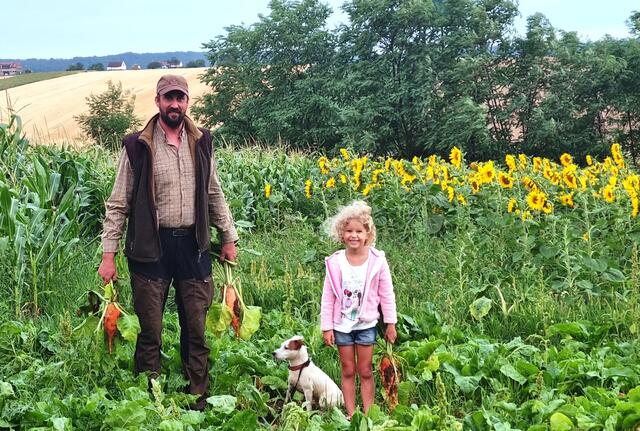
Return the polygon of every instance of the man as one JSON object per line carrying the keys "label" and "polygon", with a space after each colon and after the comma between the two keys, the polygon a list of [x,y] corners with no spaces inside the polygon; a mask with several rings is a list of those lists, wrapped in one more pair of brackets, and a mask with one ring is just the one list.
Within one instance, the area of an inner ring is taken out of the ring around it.
{"label": "man", "polygon": [[189,101],[188,85],[183,76],[165,75],[158,80],[155,102],[160,112],[152,117],[142,131],[125,137],[112,193],[107,202],[102,238],[103,254],[98,272],[105,283],[116,279],[115,255],[127,221],[127,228],[124,252],[128,259],[135,312],[139,318],[141,331],[137,340],[134,362],[136,374],[146,371],[151,378],[158,376],[161,370],[160,359],[162,316],[170,284],[174,286],[180,326],[180,346],[183,369],[189,383],[187,391],[199,396],[193,408],[203,410],[206,404],[208,380],[208,350],[204,334],[206,314],[212,300],[210,246],[210,224],[216,228],[222,240],[220,259],[235,260],[237,235],[229,209],[222,192],[213,155],[210,131],[197,127],[186,114]]}

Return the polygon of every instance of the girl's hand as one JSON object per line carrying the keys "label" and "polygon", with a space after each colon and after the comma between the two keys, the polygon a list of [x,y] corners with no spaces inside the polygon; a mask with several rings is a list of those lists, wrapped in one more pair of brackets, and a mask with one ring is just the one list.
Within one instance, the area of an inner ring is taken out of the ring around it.
{"label": "girl's hand", "polygon": [[392,344],[395,343],[397,336],[396,327],[395,329],[395,324],[387,324],[385,332],[385,339]]}
{"label": "girl's hand", "polygon": [[325,344],[329,347],[333,347],[335,341],[334,339],[334,335],[333,330],[326,330],[328,331],[323,331],[323,339]]}

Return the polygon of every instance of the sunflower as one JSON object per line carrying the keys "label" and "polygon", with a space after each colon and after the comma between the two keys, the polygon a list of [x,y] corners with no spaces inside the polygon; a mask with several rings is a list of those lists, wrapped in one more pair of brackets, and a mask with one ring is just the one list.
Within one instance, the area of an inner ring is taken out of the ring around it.
{"label": "sunflower", "polygon": [[623,187],[629,196],[637,196],[637,192],[640,187],[640,178],[635,174],[627,176],[622,182]]}
{"label": "sunflower", "polygon": [[350,159],[349,153],[348,153],[347,149],[343,148],[339,148],[341,149],[339,150],[342,156],[345,161],[349,161]]}
{"label": "sunflower", "polygon": [[334,188],[336,184],[336,181],[334,177],[332,177],[326,181],[325,184],[325,188],[329,189],[330,188]]}
{"label": "sunflower", "polygon": [[421,160],[416,156],[415,155],[412,159],[412,163],[416,171],[420,171],[422,164]]}
{"label": "sunflower", "polygon": [[485,163],[479,168],[479,172],[480,178],[482,183],[491,183],[494,179],[496,176],[493,164],[493,161],[490,161]]}
{"label": "sunflower", "polygon": [[528,165],[528,161],[527,156],[523,154],[519,154],[518,156],[520,168],[521,170],[525,169]]}
{"label": "sunflower", "polygon": [[552,181],[553,181],[554,176],[555,172],[551,167],[550,165],[545,165],[543,171],[543,175],[547,180]]}
{"label": "sunflower", "polygon": [[576,189],[578,180],[575,174],[575,166],[570,166],[563,169],[562,174],[562,178],[564,182],[567,186],[568,187],[572,189]]}
{"label": "sunflower", "polygon": [[614,190],[615,190],[614,186],[613,186],[609,184],[603,188],[602,191],[602,196],[605,200],[606,202],[610,203],[614,202],[615,198]]}
{"label": "sunflower", "polygon": [[516,170],[516,163],[514,155],[508,154],[505,156],[505,162],[510,172],[512,172]]}
{"label": "sunflower", "polygon": [[510,198],[510,200],[508,202],[507,209],[508,213],[513,213],[517,208],[517,202],[515,198]]}
{"label": "sunflower", "polygon": [[633,218],[637,217],[639,210],[639,204],[638,197],[636,196],[632,196],[634,197],[631,197],[632,210],[632,214],[631,214]]}
{"label": "sunflower", "polygon": [[550,215],[553,211],[553,206],[550,201],[546,201],[545,204],[542,209],[542,212],[548,215],[549,213]]}
{"label": "sunflower", "polygon": [[372,173],[372,183],[378,183],[379,179],[379,175],[385,172],[385,170],[383,169],[375,169]]}
{"label": "sunflower", "polygon": [[318,164],[321,172],[323,175],[327,175],[329,172],[329,170],[327,166],[329,161],[328,160],[326,156],[321,156],[318,160]]}
{"label": "sunflower", "polygon": [[449,181],[450,179],[449,171],[447,166],[446,165],[442,165],[441,167],[442,177],[444,181]]}
{"label": "sunflower", "polygon": [[457,201],[462,205],[466,205],[467,203],[466,199],[463,194],[458,194],[457,197]]}
{"label": "sunflower", "polygon": [[451,150],[449,157],[451,164],[457,168],[460,168],[462,159],[462,154],[460,150],[455,145]]}
{"label": "sunflower", "polygon": [[586,155],[586,162],[588,166],[592,166],[593,164],[593,160],[591,155]]}
{"label": "sunflower", "polygon": [[411,184],[412,183],[416,180],[416,176],[415,176],[407,174],[405,175],[404,175],[401,181],[401,185],[407,189],[408,190],[407,184]]}
{"label": "sunflower", "polygon": [[568,194],[564,194],[560,195],[560,200],[563,205],[568,207],[571,208],[575,208],[575,204],[573,200],[573,193],[566,193]]}
{"label": "sunflower", "polygon": [[615,162],[618,167],[623,168],[624,166],[624,158],[623,158],[620,144],[617,143],[613,143],[611,147],[611,153],[613,158]]}
{"label": "sunflower", "polygon": [[505,189],[511,189],[513,186],[513,181],[512,176],[503,172],[499,172],[498,177],[498,181],[501,187]]}
{"label": "sunflower", "polygon": [[474,176],[470,181],[470,186],[471,184],[472,191],[474,194],[478,192],[480,188],[480,184],[477,178]]}
{"label": "sunflower", "polygon": [[271,193],[272,185],[267,182],[264,187],[264,194],[266,199],[269,199],[271,195]]}
{"label": "sunflower", "polygon": [[312,188],[313,188],[313,184],[310,178],[305,181],[305,197],[306,195],[307,199],[311,199],[313,191]]}
{"label": "sunflower", "polygon": [[534,172],[540,171],[542,167],[542,159],[539,157],[534,157],[533,160],[533,168]]}
{"label": "sunflower", "polygon": [[527,199],[527,203],[530,208],[538,211],[542,211],[545,205],[546,201],[546,196],[544,192],[536,190],[533,190],[528,194]]}
{"label": "sunflower", "polygon": [[539,188],[535,182],[534,180],[533,180],[529,177],[524,177],[522,180],[522,182],[529,191],[535,191],[539,189]]}
{"label": "sunflower", "polygon": [[560,157],[561,164],[566,167],[572,165],[572,157],[571,155],[567,153],[563,153]]}
{"label": "sunflower", "polygon": [[341,174],[339,175],[340,181],[343,184],[347,184],[347,176],[345,174]]}
{"label": "sunflower", "polygon": [[367,196],[368,196],[371,191],[375,186],[375,184],[369,183],[371,184],[367,184],[362,192],[362,195],[366,197]]}
{"label": "sunflower", "polygon": [[449,186],[446,189],[448,196],[448,201],[451,202],[453,201],[455,194],[453,187]]}

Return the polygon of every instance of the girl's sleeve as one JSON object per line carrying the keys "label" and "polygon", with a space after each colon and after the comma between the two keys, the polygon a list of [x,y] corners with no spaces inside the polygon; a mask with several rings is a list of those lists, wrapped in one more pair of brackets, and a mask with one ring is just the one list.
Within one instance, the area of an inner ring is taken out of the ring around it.
{"label": "girl's sleeve", "polygon": [[331,330],[333,329],[333,315],[334,305],[336,300],[335,295],[331,287],[328,272],[326,272],[325,277],[322,296],[321,300],[321,304],[320,327],[322,331]]}
{"label": "girl's sleeve", "polygon": [[397,318],[395,297],[391,275],[388,263],[385,257],[381,270],[379,280],[379,290],[380,304],[382,311],[384,323],[391,324],[397,323]]}

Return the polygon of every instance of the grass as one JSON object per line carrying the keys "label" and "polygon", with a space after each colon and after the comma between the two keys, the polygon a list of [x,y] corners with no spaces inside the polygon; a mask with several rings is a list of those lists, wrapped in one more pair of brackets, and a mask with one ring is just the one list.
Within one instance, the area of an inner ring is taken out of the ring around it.
{"label": "grass", "polygon": [[0,91],[10,89],[16,87],[41,81],[78,73],[80,71],[58,71],[54,72],[41,72],[24,74],[18,75],[3,79],[0,79]]}

